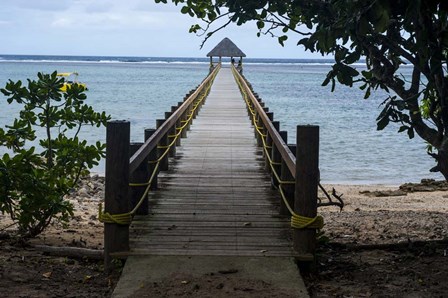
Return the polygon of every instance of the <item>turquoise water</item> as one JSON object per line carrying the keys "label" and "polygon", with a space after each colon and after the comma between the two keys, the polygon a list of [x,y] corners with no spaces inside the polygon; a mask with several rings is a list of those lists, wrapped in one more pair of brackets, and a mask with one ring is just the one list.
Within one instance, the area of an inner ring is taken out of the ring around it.
{"label": "turquoise water", "polygon": [[[322,181],[326,183],[378,183],[397,184],[431,177],[441,180],[442,176],[429,173],[428,169],[433,166],[433,161],[425,152],[425,143],[419,139],[409,140],[405,134],[396,134],[398,127],[389,127],[380,132],[376,131],[375,119],[381,108],[380,104],[385,98],[385,94],[377,94],[368,100],[363,100],[363,93],[357,89],[338,86],[335,93],[331,93],[329,87],[320,87],[330,65],[315,63],[317,61],[283,60],[264,60],[258,59],[245,64],[244,73],[270,109],[275,113],[275,120],[281,121],[281,129],[289,132],[289,143],[295,143],[295,126],[299,124],[320,124],[321,135],[320,164]],[[144,128],[155,127],[155,119],[164,118],[164,112],[170,110],[170,106],[177,104],[189,90],[199,84],[208,72],[208,64],[206,59],[173,58],[169,60],[144,58],[133,58],[125,62],[115,58],[103,57],[92,61],[84,57],[67,57],[57,59],[53,57],[25,59],[21,57],[6,58],[0,56],[0,86],[4,86],[8,79],[16,80],[36,77],[38,71],[51,72],[55,70],[62,72],[76,71],[80,73],[79,80],[88,84],[88,101],[96,110],[104,110],[115,119],[125,119],[131,122],[131,141],[142,141]],[[0,100],[0,127],[10,123],[17,111],[17,107]],[[83,136],[92,142],[105,139],[105,128],[88,128]],[[104,171],[104,164],[94,170],[100,173]]]}

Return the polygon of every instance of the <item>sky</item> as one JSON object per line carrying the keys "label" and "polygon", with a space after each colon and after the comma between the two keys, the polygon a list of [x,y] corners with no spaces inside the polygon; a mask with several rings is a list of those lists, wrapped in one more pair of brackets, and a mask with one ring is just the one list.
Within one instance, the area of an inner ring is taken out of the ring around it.
{"label": "sky", "polygon": [[220,41],[225,37],[230,38],[248,57],[259,58],[325,58],[318,54],[305,52],[303,47],[297,47],[296,43],[300,36],[291,35],[285,46],[281,47],[275,38],[266,36],[256,37],[257,30],[255,22],[241,26],[232,25],[211,37],[201,51],[200,46],[203,39],[188,31],[192,24],[198,23],[198,20],[180,13],[181,7],[177,7],[173,4],[155,4],[154,0],[0,0],[0,54],[49,55],[130,56],[157,57],[203,57]]}

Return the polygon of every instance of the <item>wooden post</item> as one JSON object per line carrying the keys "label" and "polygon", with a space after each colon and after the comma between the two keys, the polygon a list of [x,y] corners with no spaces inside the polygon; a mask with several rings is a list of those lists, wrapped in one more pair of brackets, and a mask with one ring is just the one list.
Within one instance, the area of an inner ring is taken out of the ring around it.
{"label": "wooden post", "polygon": [[252,119],[252,116],[251,109],[253,109],[253,105],[251,101],[249,99],[249,102],[246,106],[248,114],[249,117],[252,122],[253,117]]}
{"label": "wooden post", "polygon": [[[194,100],[193,102],[189,104],[188,108],[186,110],[185,116],[185,120],[187,120],[188,119],[190,114],[192,113],[193,108],[193,104]],[[185,137],[187,132],[188,131],[190,130],[191,123],[192,125],[192,119],[187,125],[184,130],[185,132]]]}
{"label": "wooden post", "polygon": [[[286,199],[290,207],[294,210],[294,201],[295,185],[293,184],[282,184],[281,186],[284,193]],[[282,158],[281,165],[281,173],[280,177],[282,181],[294,181],[294,178],[292,174],[286,164],[284,160]],[[280,215],[290,215],[290,213],[283,200],[282,201],[280,205]],[[292,153],[295,154],[296,150],[296,145],[291,145],[287,144]]]}
{"label": "wooden post", "polygon": [[[130,136],[130,121],[117,120],[107,122],[106,137],[105,190],[105,212],[112,214],[120,214],[130,212],[130,203],[128,199],[129,179],[129,158]],[[111,271],[111,259],[110,254],[114,252],[125,251],[129,251],[129,226],[112,223],[104,223],[104,262],[106,271]]]}
{"label": "wooden post", "polygon": [[256,117],[256,121],[254,125],[258,127],[258,131],[256,128],[255,130],[255,134],[257,142],[257,146],[261,147],[263,146],[263,142],[262,140],[263,136],[259,134],[261,133],[262,135],[264,132],[264,125],[260,116],[258,112],[257,111]]}
{"label": "wooden post", "polygon": [[[268,173],[272,172],[271,171],[271,167],[270,165],[268,156],[271,157],[272,148],[273,144],[272,138],[269,132],[266,129],[266,134],[267,134],[266,138],[266,142],[267,148],[266,147],[267,154],[265,157],[265,168]],[[274,113],[273,112],[269,112],[267,113],[266,113],[268,117],[272,124],[272,121],[274,117]]]}
{"label": "wooden post", "polygon": [[[294,211],[299,215],[314,218],[317,214],[317,200],[319,177],[319,126],[297,126],[296,175],[295,204]],[[316,246],[316,229],[293,229],[293,242],[295,251],[301,254],[306,255],[310,254],[314,255]]]}
{"label": "wooden post", "polygon": [[[181,126],[182,126],[186,123],[182,121],[185,121],[187,119],[188,111],[188,109],[186,109],[182,114],[179,119],[180,125]],[[180,138],[185,138],[187,135],[187,127],[186,127],[182,130]],[[178,106],[180,107],[183,103],[184,102],[178,102]],[[186,96],[185,100],[187,98]]]}
{"label": "wooden post", "polygon": [[[179,131],[178,129],[182,126],[181,121],[181,117],[179,116],[178,120],[176,122],[174,128],[176,136]],[[181,136],[177,137],[175,145],[178,146],[182,145],[181,144]],[[171,112],[173,113],[177,110],[178,106],[172,106],[171,108]]]}
{"label": "wooden post", "polygon": [[[273,163],[273,169],[274,167],[276,173],[280,176],[281,174],[281,165],[280,165],[282,158],[280,152],[275,144],[273,144],[272,152],[271,153],[271,158]],[[272,172],[271,179],[271,185],[273,189],[275,189],[279,187],[279,182],[276,178],[276,176]],[[279,133],[284,142],[287,142],[287,131],[279,131]],[[279,130],[280,123],[277,121],[273,121],[274,126],[278,123],[276,128]]]}
{"label": "wooden post", "polygon": [[[174,125],[172,126],[171,126],[167,133],[168,139],[168,144],[172,144],[173,141],[175,137],[174,136],[176,133],[175,125]],[[170,147],[169,152],[169,157],[174,157],[176,154],[176,144],[174,144]],[[172,112],[165,112],[165,120],[167,120],[172,114]]]}
{"label": "wooden post", "polygon": [[[130,173],[130,183],[134,183],[143,184],[149,181],[150,175],[148,164],[148,158],[146,157],[139,166],[133,173]],[[129,200],[131,203],[132,210],[138,203],[145,191],[146,186],[131,186],[129,190]],[[141,206],[137,210],[136,214],[141,215],[148,215],[148,198],[145,198]],[[142,142],[130,143],[130,158],[143,144]]]}
{"label": "wooden post", "polygon": [[[155,162],[158,158],[158,151],[156,146],[153,150],[151,150],[148,156],[148,160],[149,162],[148,167],[149,175],[151,176],[155,168],[156,164]],[[144,135],[145,141],[149,139],[156,131],[156,129],[145,129]],[[150,189],[155,191],[158,187],[158,176],[156,173],[151,183],[151,185]]]}
{"label": "wooden post", "polygon": [[[196,119],[197,116],[200,108],[199,104],[198,106],[197,104],[196,108],[193,113],[193,118],[191,119]],[[194,107],[197,103],[198,104],[200,94],[198,94],[196,98],[194,100],[192,104],[192,107],[190,108],[194,109]]]}
{"label": "wooden post", "polygon": [[[168,144],[168,134],[165,134],[161,139],[158,145],[159,146],[163,148],[158,148],[158,157],[162,156],[167,148]],[[159,167],[159,171],[167,171],[169,167],[168,153],[162,159],[160,162]],[[159,128],[165,121],[165,119],[157,119],[156,122],[156,127]]]}

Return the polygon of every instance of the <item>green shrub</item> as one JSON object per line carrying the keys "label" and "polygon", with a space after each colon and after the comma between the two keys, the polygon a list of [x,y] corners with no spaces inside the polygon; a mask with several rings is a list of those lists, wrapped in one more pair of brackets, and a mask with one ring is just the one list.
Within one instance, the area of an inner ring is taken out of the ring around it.
{"label": "green shrub", "polygon": [[[60,91],[65,81],[54,72],[50,74],[38,73],[38,80],[28,80],[28,85],[23,87],[21,81],[14,82],[10,80],[1,91],[7,98],[9,104],[17,104],[22,106],[18,118],[10,125],[0,129],[0,145],[8,148],[10,152],[3,155],[0,161],[0,212],[8,214],[14,222],[18,224],[20,234],[25,237],[34,237],[43,231],[53,219],[65,222],[73,215],[73,206],[64,198],[76,185],[80,177],[88,174],[90,169],[105,155],[105,145],[99,142],[95,144],[89,144],[84,140],[80,140],[78,136],[83,126],[105,126],[110,117],[104,113],[96,113],[90,105],[85,104],[86,97],[84,85],[73,84],[67,88],[66,92]],[[29,145],[40,135],[44,136],[38,140],[39,147]]]}

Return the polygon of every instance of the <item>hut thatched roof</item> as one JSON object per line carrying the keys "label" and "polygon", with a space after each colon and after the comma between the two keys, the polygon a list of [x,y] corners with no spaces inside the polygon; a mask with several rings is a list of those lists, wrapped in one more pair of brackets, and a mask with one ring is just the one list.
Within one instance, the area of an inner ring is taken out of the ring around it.
{"label": "hut thatched roof", "polygon": [[246,55],[228,38],[224,38],[221,42],[216,45],[207,55],[207,57],[212,57],[210,56],[219,57],[246,57]]}

